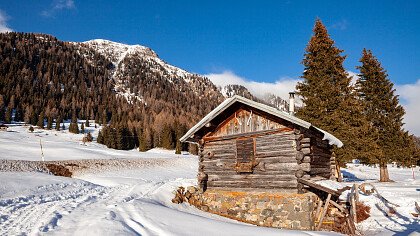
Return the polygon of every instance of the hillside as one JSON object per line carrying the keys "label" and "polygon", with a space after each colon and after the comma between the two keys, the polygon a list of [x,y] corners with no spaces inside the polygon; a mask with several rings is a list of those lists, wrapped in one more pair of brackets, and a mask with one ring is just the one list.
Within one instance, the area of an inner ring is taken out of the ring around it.
{"label": "hillside", "polygon": [[[51,35],[26,33],[1,33],[0,38],[0,119],[7,123],[23,121],[35,125],[39,124],[41,117],[52,122],[67,120],[73,118],[95,120],[99,123],[110,123],[117,131],[124,129],[124,136],[129,137],[131,143],[138,145],[141,139],[147,142],[145,149],[156,147],[175,148],[176,140],[190,127],[226,98],[238,94],[271,105],[279,109],[287,110],[287,102],[274,95],[266,98],[256,98],[245,87],[238,85],[231,85],[219,89],[206,77],[188,72],[164,62],[152,49],[139,45],[128,45],[100,39],[92,40],[80,43],[61,41]],[[108,135],[104,139],[118,139],[119,137]]]}

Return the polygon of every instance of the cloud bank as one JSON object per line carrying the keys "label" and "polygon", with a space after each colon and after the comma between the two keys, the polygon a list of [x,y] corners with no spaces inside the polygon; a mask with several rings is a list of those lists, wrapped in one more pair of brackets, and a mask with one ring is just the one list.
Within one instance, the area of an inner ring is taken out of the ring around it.
{"label": "cloud bank", "polygon": [[8,27],[7,22],[8,18],[6,14],[1,10],[0,11],[0,33],[9,32],[13,31],[12,29]]}
{"label": "cloud bank", "polygon": [[[231,71],[225,71],[221,73],[213,73],[205,75],[207,77],[217,86],[223,87],[230,84],[237,84],[245,87],[254,95],[260,98],[264,97],[265,94],[270,93],[278,96],[288,101],[288,93],[295,90],[296,84],[302,79],[296,79],[288,77],[284,77],[272,83],[268,82],[261,82],[253,81],[237,75]],[[396,85],[395,84],[396,92],[400,97],[401,103],[405,109],[406,113],[404,117],[405,127],[410,133],[420,136],[420,78],[416,83],[412,84]],[[356,72],[348,71],[349,75],[352,76],[352,83],[353,85],[358,77]]]}
{"label": "cloud bank", "polygon": [[237,75],[231,71],[225,71],[221,73],[215,73],[204,75],[207,77],[217,86],[223,87],[230,84],[236,84],[241,85],[245,87],[254,95],[260,98],[264,97],[268,93],[276,95],[282,98],[287,100],[289,96],[289,92],[294,91],[297,83],[301,79],[295,79],[287,77],[281,78],[273,83],[267,82],[263,82],[251,81]]}
{"label": "cloud bank", "polygon": [[47,9],[41,12],[41,15],[45,17],[51,17],[55,15],[58,11],[66,9],[74,9],[75,7],[74,1],[72,0],[53,0],[49,9]]}
{"label": "cloud bank", "polygon": [[409,132],[417,136],[420,136],[420,79],[418,79],[416,83],[412,84],[398,85],[395,86],[396,92],[400,97],[400,101],[404,108],[405,108],[406,114],[404,117],[405,127]]}

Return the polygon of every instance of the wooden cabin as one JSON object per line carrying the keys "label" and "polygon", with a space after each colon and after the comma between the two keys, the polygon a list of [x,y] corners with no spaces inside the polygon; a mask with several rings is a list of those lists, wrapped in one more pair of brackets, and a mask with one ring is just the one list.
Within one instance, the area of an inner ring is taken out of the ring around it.
{"label": "wooden cabin", "polygon": [[304,185],[298,180],[328,179],[333,177],[335,168],[332,145],[342,147],[342,142],[330,134],[290,114],[240,96],[234,96],[224,101],[187,132],[179,141],[184,142],[190,142],[199,144],[199,161],[198,180],[199,186],[203,191],[207,189],[237,191],[267,191],[300,193],[304,192]]}

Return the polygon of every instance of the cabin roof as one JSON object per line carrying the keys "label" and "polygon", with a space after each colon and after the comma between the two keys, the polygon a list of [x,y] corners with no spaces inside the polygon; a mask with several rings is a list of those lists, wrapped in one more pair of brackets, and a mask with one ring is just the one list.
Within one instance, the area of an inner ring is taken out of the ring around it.
{"label": "cabin roof", "polygon": [[249,99],[236,95],[227,99],[218,106],[208,114],[200,121],[195,125],[182,137],[180,139],[181,142],[194,142],[192,138],[195,133],[201,129],[207,124],[209,123],[220,114],[230,107],[236,103],[241,103],[274,116],[278,117],[285,120],[302,127],[308,129],[312,127],[319,131],[324,135],[323,139],[328,141],[330,145],[335,145],[338,147],[342,147],[343,143],[337,138],[331,134],[321,129],[314,126],[310,123],[287,113],[276,109],[267,105],[253,101]]}

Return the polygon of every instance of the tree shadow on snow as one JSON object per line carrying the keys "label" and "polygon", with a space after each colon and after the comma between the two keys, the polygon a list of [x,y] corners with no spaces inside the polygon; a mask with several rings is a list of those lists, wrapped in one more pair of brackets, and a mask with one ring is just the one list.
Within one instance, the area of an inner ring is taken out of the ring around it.
{"label": "tree shadow on snow", "polygon": [[343,177],[343,181],[346,182],[361,182],[366,180],[362,179],[361,179],[357,177],[352,173],[349,172],[345,170],[341,170],[342,175]]}
{"label": "tree shadow on snow", "polygon": [[[418,219],[412,219],[402,215],[395,210],[388,204],[386,203],[384,204],[387,209],[385,209],[378,204],[374,204],[388,219],[397,224],[405,228],[406,229],[401,231],[393,229],[383,225],[376,220],[375,221],[382,227],[394,233],[393,235],[400,236],[406,235],[410,235],[413,233],[418,233],[420,230],[420,220]],[[403,219],[404,223],[402,223],[398,222],[395,218]],[[389,212],[392,211],[392,214]]]}

